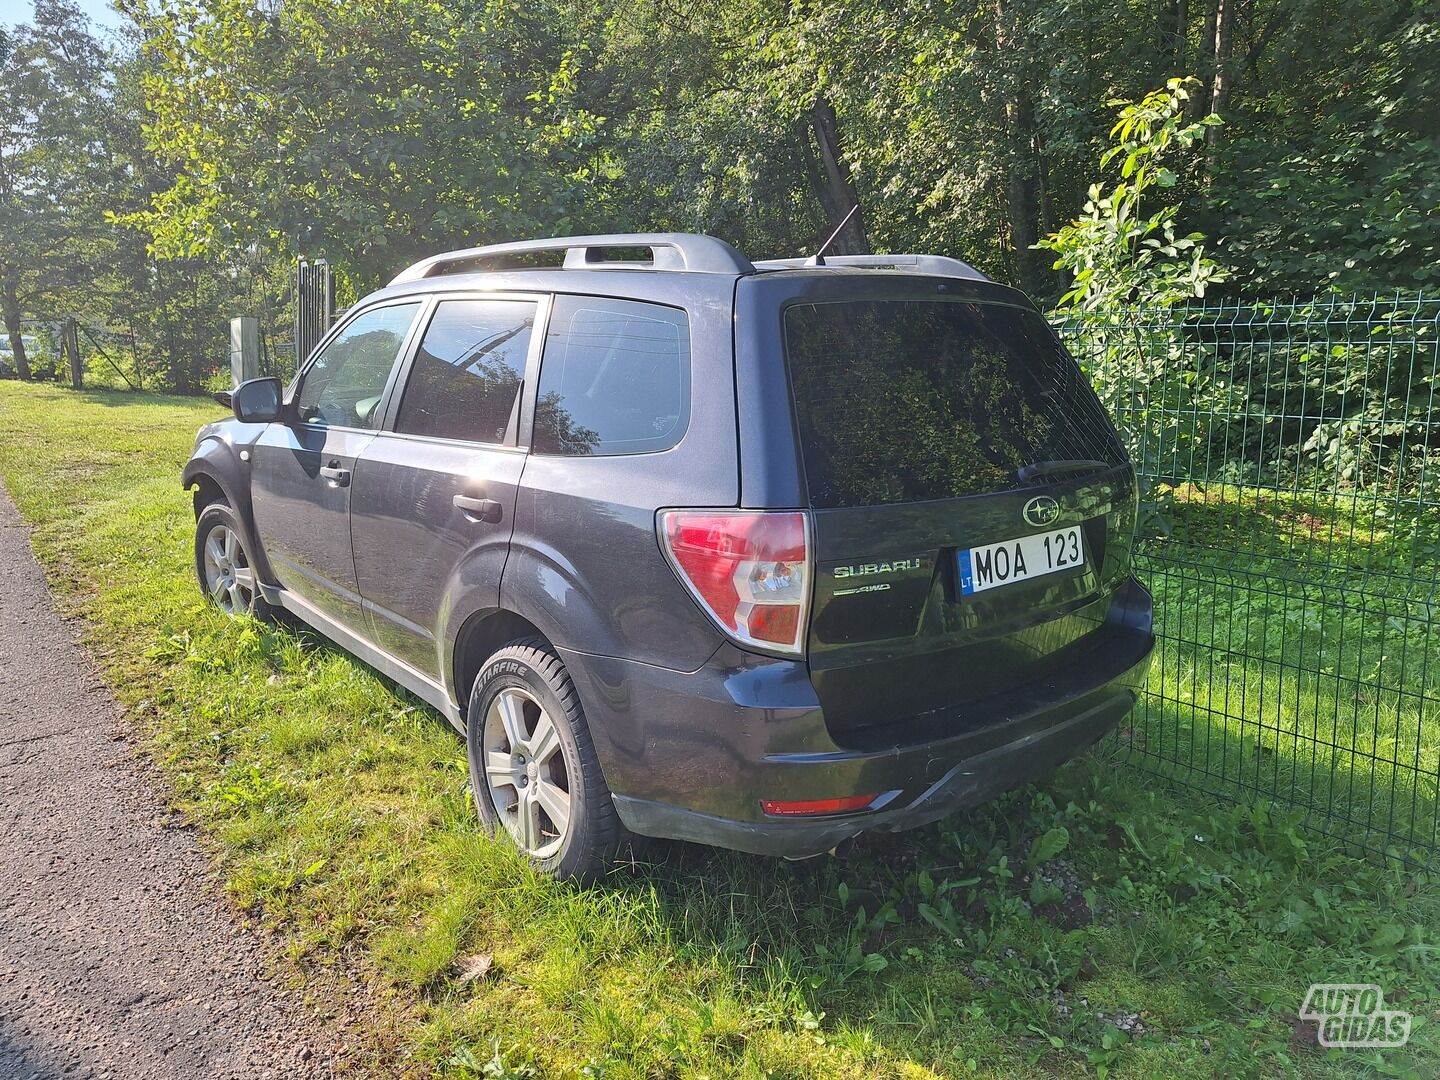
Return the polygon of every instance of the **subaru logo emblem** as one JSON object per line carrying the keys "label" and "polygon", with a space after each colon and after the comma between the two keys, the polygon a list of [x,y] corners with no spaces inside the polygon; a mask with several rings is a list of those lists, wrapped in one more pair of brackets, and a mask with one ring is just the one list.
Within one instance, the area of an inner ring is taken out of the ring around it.
{"label": "subaru logo emblem", "polygon": [[1060,515],[1060,506],[1056,499],[1044,495],[1031,498],[1025,505],[1022,511],[1022,515],[1027,523],[1036,527],[1046,527],[1056,522]]}

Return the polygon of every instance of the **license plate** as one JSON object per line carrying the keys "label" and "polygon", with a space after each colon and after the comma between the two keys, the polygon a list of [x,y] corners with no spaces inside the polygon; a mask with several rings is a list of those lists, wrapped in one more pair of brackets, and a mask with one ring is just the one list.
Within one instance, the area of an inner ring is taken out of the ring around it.
{"label": "license plate", "polygon": [[1085,563],[1082,528],[1076,525],[973,548],[960,550],[957,554],[961,594],[969,595],[1054,573],[1083,567]]}

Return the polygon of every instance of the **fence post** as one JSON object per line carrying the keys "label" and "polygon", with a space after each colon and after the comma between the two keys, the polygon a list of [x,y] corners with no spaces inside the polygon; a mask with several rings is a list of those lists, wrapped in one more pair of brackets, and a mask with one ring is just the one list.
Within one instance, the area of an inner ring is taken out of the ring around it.
{"label": "fence post", "polygon": [[297,370],[328,331],[334,320],[333,276],[327,260],[322,258],[310,260],[297,259],[295,275],[295,349]]}
{"label": "fence post", "polygon": [[259,376],[260,341],[258,319],[244,316],[233,318],[230,325],[230,348],[232,385],[237,386],[241,383]]}
{"label": "fence post", "polygon": [[75,317],[68,317],[63,320],[61,332],[61,350],[68,363],[71,388],[77,390],[83,387],[83,366],[78,344],[77,324]]}

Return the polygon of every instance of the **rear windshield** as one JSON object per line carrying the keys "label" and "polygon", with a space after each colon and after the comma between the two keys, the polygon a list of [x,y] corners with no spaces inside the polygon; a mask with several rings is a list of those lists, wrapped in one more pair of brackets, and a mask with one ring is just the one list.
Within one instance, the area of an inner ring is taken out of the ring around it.
{"label": "rear windshield", "polygon": [[1036,462],[1090,460],[1122,465],[1126,456],[1092,388],[1041,315],[1031,310],[994,303],[888,300],[794,305],[785,311],[785,341],[811,501],[818,508],[872,505],[964,496],[1021,486],[1016,470]]}

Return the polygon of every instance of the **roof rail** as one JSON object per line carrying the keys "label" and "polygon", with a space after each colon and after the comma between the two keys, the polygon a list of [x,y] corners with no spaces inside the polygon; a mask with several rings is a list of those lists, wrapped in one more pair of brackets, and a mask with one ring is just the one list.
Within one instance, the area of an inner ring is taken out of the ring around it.
{"label": "roof rail", "polygon": [[[881,270],[892,270],[911,273],[978,280],[992,280],[965,262],[948,257],[922,254],[864,254],[860,255],[825,255],[825,265],[831,267],[851,267]],[[805,258],[763,260],[754,264],[757,271],[805,268],[809,264]]]}
{"label": "roof rail", "polygon": [[[465,271],[516,269],[515,264],[505,265],[512,257],[548,252],[565,251],[564,269],[652,269],[744,275],[754,273],[754,267],[746,257],[726,242],[707,235],[680,233],[635,233],[578,236],[514,242],[457,250],[430,257],[413,264],[390,281],[392,285],[447,273],[452,265]],[[614,261],[603,258],[604,249],[649,248],[651,255],[650,261]]]}

